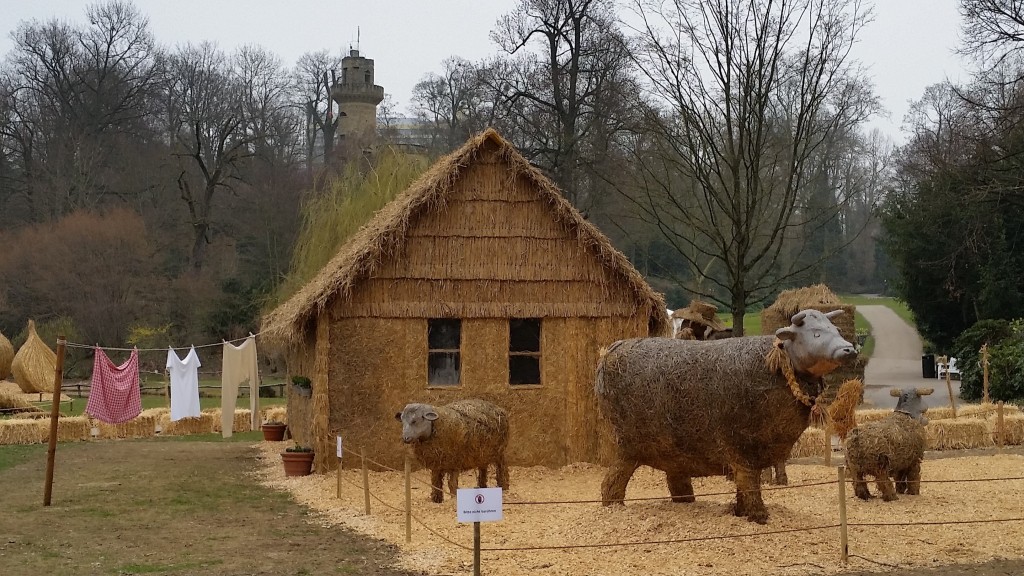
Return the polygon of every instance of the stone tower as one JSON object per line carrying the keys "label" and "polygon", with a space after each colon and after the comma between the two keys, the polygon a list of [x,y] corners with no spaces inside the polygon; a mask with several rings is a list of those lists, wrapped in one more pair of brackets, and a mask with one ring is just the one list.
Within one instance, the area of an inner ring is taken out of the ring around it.
{"label": "stone tower", "polygon": [[342,72],[340,80],[335,82],[331,89],[331,98],[339,105],[339,132],[342,137],[347,139],[367,137],[372,139],[376,131],[376,107],[384,98],[384,88],[374,84],[374,61],[360,56],[358,49],[350,49],[349,55],[342,59]]}

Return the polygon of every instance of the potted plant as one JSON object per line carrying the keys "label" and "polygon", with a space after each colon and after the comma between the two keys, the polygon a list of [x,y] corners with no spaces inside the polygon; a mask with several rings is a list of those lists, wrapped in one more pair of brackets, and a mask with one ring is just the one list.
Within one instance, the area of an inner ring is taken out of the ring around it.
{"label": "potted plant", "polygon": [[286,476],[304,476],[310,474],[313,462],[314,452],[312,448],[303,446],[297,443],[293,446],[288,448],[281,454]]}
{"label": "potted plant", "polygon": [[292,383],[294,388],[299,395],[306,397],[311,397],[311,380],[307,377],[298,375],[292,377]]}
{"label": "potted plant", "polygon": [[265,441],[283,441],[287,425],[283,423],[275,420],[271,420],[263,423],[261,426]]}

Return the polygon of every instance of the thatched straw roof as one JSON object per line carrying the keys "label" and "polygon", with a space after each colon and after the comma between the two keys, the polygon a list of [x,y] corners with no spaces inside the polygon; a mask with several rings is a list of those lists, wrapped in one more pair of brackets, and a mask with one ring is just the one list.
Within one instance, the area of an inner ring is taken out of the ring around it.
{"label": "thatched straw roof", "polygon": [[637,310],[646,315],[653,334],[661,334],[669,332],[663,297],[653,290],[629,262],[594,225],[588,222],[560,193],[556,186],[492,128],[470,139],[458,150],[441,159],[397,198],[383,208],[351,238],[316,276],[289,299],[264,317],[262,330],[272,343],[288,345],[298,343],[310,328],[310,322],[335,298],[347,298],[357,284],[368,277],[390,257],[400,252],[408,231],[417,216],[426,212],[444,209],[456,183],[467,168],[475,162],[483,151],[494,152],[508,166],[510,180],[519,177],[531,182],[550,208],[551,216],[563,226],[604,266],[622,279],[635,298]]}

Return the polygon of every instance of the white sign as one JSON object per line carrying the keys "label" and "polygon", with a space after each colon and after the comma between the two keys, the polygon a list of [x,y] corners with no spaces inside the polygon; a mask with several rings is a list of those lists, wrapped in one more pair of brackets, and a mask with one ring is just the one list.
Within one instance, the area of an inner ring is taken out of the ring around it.
{"label": "white sign", "polygon": [[343,450],[342,438],[339,434],[339,436],[337,436],[337,458],[340,459],[342,458]]}
{"label": "white sign", "polygon": [[503,519],[502,504],[502,488],[488,488],[457,489],[457,521],[465,523],[499,521]]}

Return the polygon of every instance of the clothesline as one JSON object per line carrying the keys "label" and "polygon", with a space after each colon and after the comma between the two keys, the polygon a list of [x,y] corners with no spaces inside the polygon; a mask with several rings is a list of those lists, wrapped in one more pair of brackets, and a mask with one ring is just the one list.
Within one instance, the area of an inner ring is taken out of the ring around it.
{"label": "clothesline", "polygon": [[105,351],[111,350],[116,351],[129,351],[136,350],[140,352],[164,352],[169,349],[180,350],[194,349],[221,346],[226,343],[234,343],[244,341],[251,337],[256,337],[261,335],[262,331],[247,336],[231,340],[227,340],[217,343],[197,345],[157,348],[130,348],[110,347],[69,342],[65,342],[67,347],[75,348],[92,349],[99,348]]}

